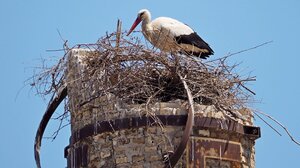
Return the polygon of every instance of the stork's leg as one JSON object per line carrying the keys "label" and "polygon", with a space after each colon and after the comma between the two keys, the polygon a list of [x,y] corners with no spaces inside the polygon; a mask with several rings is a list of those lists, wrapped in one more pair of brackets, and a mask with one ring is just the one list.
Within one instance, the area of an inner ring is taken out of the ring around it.
{"label": "stork's leg", "polygon": [[174,69],[175,73],[178,72],[178,68],[179,70],[181,63],[180,65],[180,60],[179,56],[177,52],[172,52],[174,51],[170,52],[171,55],[174,59],[174,67],[175,65]]}

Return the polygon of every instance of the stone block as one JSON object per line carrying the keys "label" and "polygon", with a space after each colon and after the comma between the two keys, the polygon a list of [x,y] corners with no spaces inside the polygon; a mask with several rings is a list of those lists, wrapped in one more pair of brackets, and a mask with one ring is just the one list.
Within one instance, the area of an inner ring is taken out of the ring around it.
{"label": "stone block", "polygon": [[144,168],[143,164],[141,163],[139,164],[133,164],[131,168]]}
{"label": "stone block", "polygon": [[138,138],[134,138],[132,139],[132,143],[143,144],[145,144],[145,137],[140,137]]}
{"label": "stone block", "polygon": [[102,151],[100,153],[100,157],[102,158],[106,158],[111,156],[111,151],[107,150]]}
{"label": "stone block", "polygon": [[157,154],[153,154],[155,155],[151,155],[148,160],[151,161],[160,161],[158,160],[162,161],[162,156]]}
{"label": "stone block", "polygon": [[116,160],[116,164],[128,163],[127,162],[127,157],[125,156],[121,157],[117,157]]}
{"label": "stone block", "polygon": [[198,129],[198,133],[200,136],[204,136],[209,137],[210,135],[210,131],[208,130],[200,129],[199,131]]}
{"label": "stone block", "polygon": [[157,151],[157,147],[155,146],[148,146],[150,147],[146,146],[145,148],[145,152],[148,153],[156,153]]}
{"label": "stone block", "polygon": [[136,162],[143,161],[144,160],[144,156],[142,155],[136,155],[132,156],[132,162]]}

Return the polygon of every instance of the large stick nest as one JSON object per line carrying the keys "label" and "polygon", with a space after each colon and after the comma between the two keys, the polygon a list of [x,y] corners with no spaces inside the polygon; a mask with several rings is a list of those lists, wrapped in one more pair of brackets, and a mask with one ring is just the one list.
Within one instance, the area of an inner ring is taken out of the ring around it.
{"label": "large stick nest", "polygon": [[253,92],[245,86],[245,82],[255,80],[254,77],[246,77],[242,79],[238,74],[234,72],[236,65],[227,65],[226,61],[227,57],[206,61],[188,55],[164,53],[148,48],[140,42],[139,38],[125,39],[122,35],[111,34],[102,38],[95,44],[83,44],[75,46],[77,47],[86,47],[91,49],[95,54],[85,58],[88,65],[87,71],[90,75],[90,80],[96,80],[99,85],[99,91],[87,101],[81,103],[81,106],[95,98],[111,93],[118,97],[127,103],[141,103],[164,102],[170,101],[178,99],[184,100],[188,99],[183,85],[179,76],[182,76],[186,82],[192,94],[194,102],[205,105],[213,105],[218,109],[227,111],[233,114],[246,106],[251,101]]}
{"label": "large stick nest", "polygon": [[213,56],[208,60],[202,60],[193,56],[178,54],[163,53],[154,48],[150,48],[142,43],[140,38],[125,38],[124,33],[112,33],[100,38],[96,44],[79,44],[71,48],[68,47],[65,42],[64,48],[65,54],[56,65],[44,68],[42,72],[33,76],[31,85],[36,89],[37,93],[43,96],[57,93],[61,87],[65,85],[65,72],[67,65],[67,58],[69,51],[75,48],[87,48],[95,53],[84,58],[88,66],[86,70],[89,75],[89,84],[97,83],[97,90],[91,97],[80,104],[81,106],[99,97],[112,93],[120,99],[127,103],[142,103],[165,102],[178,99],[187,100],[187,95],[180,77],[183,77],[189,88],[193,97],[194,102],[205,105],[214,105],[218,110],[230,112],[233,116],[237,117],[237,112],[241,109],[246,108],[253,99],[254,92],[246,87],[247,82],[256,80],[254,77],[248,75],[243,77],[236,73],[238,64],[229,65],[227,62],[228,56],[217,58]]}

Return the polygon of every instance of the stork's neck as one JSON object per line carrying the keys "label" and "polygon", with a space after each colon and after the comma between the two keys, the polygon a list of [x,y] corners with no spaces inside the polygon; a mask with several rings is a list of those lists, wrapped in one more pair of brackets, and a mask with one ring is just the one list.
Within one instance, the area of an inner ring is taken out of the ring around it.
{"label": "stork's neck", "polygon": [[151,28],[150,24],[151,26],[151,17],[150,13],[147,13],[145,18],[143,19],[142,24],[142,30],[145,31],[149,31]]}

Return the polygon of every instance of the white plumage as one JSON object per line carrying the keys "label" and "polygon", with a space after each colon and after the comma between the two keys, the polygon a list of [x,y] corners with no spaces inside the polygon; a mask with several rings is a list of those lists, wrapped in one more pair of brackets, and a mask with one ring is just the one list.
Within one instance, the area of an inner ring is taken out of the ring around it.
{"label": "white plumage", "polygon": [[142,20],[142,32],[146,39],[152,44],[156,47],[163,51],[174,53],[172,52],[178,52],[186,54],[190,54],[195,56],[199,56],[201,58],[207,58],[208,56],[213,54],[213,51],[206,42],[199,37],[195,31],[188,26],[182,23],[177,20],[167,17],[161,17],[154,19],[151,23],[151,15],[147,8],[139,11],[138,15],[127,35],[129,35]]}

